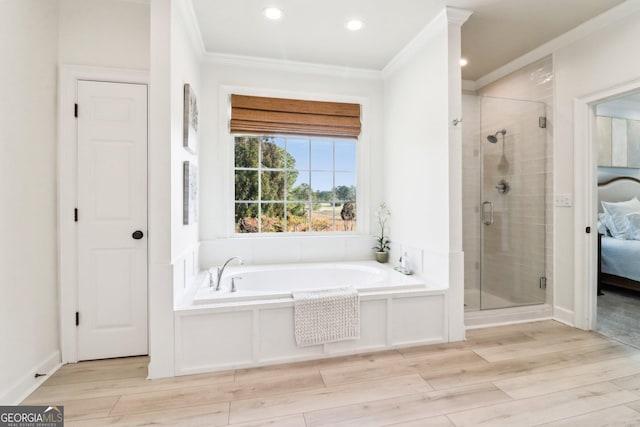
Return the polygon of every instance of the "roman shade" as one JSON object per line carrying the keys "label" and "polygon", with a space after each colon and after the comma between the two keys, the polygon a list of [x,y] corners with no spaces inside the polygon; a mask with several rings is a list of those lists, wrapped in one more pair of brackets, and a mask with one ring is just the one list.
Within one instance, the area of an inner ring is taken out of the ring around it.
{"label": "roman shade", "polygon": [[361,129],[360,104],[299,100],[250,96],[231,94],[231,112],[230,129],[231,133],[258,134],[286,134],[349,138],[358,138]]}

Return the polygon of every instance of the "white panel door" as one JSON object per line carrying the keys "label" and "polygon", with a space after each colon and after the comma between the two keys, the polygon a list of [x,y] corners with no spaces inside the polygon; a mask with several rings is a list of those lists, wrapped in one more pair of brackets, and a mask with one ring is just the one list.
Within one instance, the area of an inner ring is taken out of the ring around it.
{"label": "white panel door", "polygon": [[78,360],[86,360],[148,354],[147,327],[147,85],[80,81],[77,88],[78,110],[77,129],[78,157]]}

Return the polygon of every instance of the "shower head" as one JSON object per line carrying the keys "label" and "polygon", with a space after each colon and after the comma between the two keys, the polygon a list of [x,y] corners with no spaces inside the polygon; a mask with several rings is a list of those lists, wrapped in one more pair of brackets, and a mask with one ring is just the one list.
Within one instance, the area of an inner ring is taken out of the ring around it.
{"label": "shower head", "polygon": [[497,135],[502,134],[503,138],[506,133],[506,129],[502,129],[502,130],[496,132],[495,134],[487,136],[487,140],[491,143],[497,143],[498,141]]}

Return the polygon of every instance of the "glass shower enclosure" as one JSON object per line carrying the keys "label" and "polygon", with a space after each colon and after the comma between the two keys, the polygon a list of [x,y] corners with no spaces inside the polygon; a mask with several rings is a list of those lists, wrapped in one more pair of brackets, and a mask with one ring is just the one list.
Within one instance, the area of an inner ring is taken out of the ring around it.
{"label": "glass shower enclosure", "polygon": [[465,309],[469,311],[493,309],[545,303],[546,295],[545,261],[546,233],[546,107],[544,103],[500,98],[465,96],[463,100],[465,122],[469,128],[463,133],[464,209],[463,215],[465,264]]}

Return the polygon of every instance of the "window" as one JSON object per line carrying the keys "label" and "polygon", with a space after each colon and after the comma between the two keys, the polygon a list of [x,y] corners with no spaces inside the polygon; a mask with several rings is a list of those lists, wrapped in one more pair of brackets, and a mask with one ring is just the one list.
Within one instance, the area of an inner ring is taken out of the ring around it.
{"label": "window", "polygon": [[231,110],[229,128],[234,137],[235,229],[236,233],[319,232],[341,232],[356,231],[356,142],[361,130],[360,104],[349,103],[260,97],[230,94]]}
{"label": "window", "polygon": [[235,233],[312,232],[344,232],[355,231],[356,221],[356,139],[345,139],[317,137],[234,135],[235,213]]}

